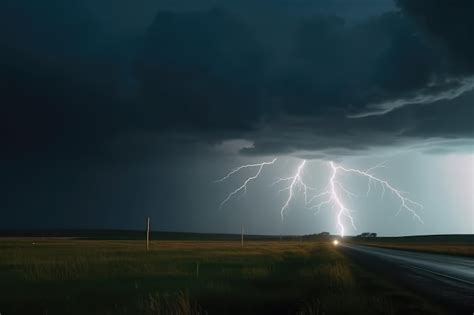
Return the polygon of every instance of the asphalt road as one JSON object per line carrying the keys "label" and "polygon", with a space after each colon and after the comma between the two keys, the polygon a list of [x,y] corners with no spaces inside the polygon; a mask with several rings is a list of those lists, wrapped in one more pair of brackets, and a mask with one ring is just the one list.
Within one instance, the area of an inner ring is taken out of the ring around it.
{"label": "asphalt road", "polygon": [[408,251],[387,249],[374,247],[350,244],[341,244],[342,250],[357,263],[370,270],[381,273],[406,286],[418,291],[428,297],[433,298],[445,305],[448,310],[454,314],[474,314],[474,259],[454,256],[433,254]]}

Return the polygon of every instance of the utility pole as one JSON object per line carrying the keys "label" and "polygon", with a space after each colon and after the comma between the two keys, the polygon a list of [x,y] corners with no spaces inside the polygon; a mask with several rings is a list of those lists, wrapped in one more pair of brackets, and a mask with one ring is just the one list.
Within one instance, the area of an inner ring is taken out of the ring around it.
{"label": "utility pole", "polygon": [[149,248],[149,241],[150,237],[149,239],[150,227],[150,217],[147,217],[146,232],[146,249],[148,252]]}
{"label": "utility pole", "polygon": [[241,247],[243,247],[244,243],[244,228],[242,225],[241,234]]}

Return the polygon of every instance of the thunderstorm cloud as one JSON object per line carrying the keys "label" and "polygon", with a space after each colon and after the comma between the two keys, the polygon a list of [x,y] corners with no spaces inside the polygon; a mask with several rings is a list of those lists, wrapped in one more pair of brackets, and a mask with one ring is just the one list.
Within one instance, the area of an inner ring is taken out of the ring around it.
{"label": "thunderstorm cloud", "polygon": [[[5,210],[40,205],[52,206],[61,221],[60,210],[74,196],[75,208],[86,209],[90,201],[97,208],[123,193],[146,186],[134,185],[127,173],[108,184],[115,175],[112,169],[149,173],[145,166],[154,163],[163,168],[186,157],[231,152],[238,157],[296,155],[300,157],[319,159],[365,154],[368,150],[410,148],[434,154],[472,150],[474,106],[474,1],[398,0],[363,1],[355,0],[242,0],[162,1],[142,0],[139,4],[126,0],[3,0],[0,5],[0,127],[2,187],[8,197],[0,204]],[[139,196],[146,193],[142,188],[130,203],[117,203],[117,207],[145,208]],[[28,189],[35,194],[27,204],[21,192]],[[171,200],[178,193],[162,187],[162,191]],[[81,218],[95,215],[92,209],[76,215]],[[45,190],[58,192],[53,198]],[[87,198],[77,196],[81,190]]]}
{"label": "thunderstorm cloud", "polygon": [[[48,1],[41,3],[23,0],[2,3],[2,59],[4,66],[2,73],[2,141],[6,159],[37,154],[55,157],[82,154],[95,158],[107,154],[123,157],[124,146],[131,146],[136,154],[146,156],[152,147],[181,138],[180,148],[213,144],[232,139],[244,139],[254,143],[242,153],[259,154],[290,153],[300,151],[361,150],[382,145],[409,143],[428,138],[471,139],[474,131],[468,126],[473,114],[474,50],[472,40],[474,7],[471,1],[458,1],[454,4],[435,1],[400,1],[379,11],[349,15],[331,9],[330,2],[324,1],[290,7],[279,1],[267,1],[261,6],[248,1],[205,3],[199,6],[184,2],[179,5],[161,5],[148,23],[132,23],[127,32],[114,33],[114,21],[99,19],[97,8],[86,1]],[[145,135],[151,143],[136,143],[133,139],[136,134]],[[264,6],[265,16],[258,15]]]}

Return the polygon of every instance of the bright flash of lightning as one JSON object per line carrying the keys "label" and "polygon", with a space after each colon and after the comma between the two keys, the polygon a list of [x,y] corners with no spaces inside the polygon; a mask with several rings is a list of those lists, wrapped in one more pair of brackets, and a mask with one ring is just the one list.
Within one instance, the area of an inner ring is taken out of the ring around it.
{"label": "bright flash of lightning", "polygon": [[326,190],[312,197],[309,201],[310,204],[312,201],[324,196],[327,198],[309,208],[317,208],[319,212],[324,205],[330,205],[336,212],[336,217],[337,225],[339,229],[341,237],[343,237],[345,232],[345,228],[343,222],[343,216],[347,217],[350,221],[353,228],[356,229],[354,222],[354,219],[351,214],[352,210],[347,207],[343,201],[341,194],[342,191],[345,195],[354,196],[356,195],[347,190],[337,179],[337,173],[340,167],[338,167],[333,161],[329,162],[332,172]]}
{"label": "bright flash of lightning", "polygon": [[251,164],[243,165],[235,169],[230,172],[225,176],[219,179],[214,182],[222,182],[224,181],[241,170],[247,168],[257,168],[257,172],[253,176],[249,177],[245,180],[243,184],[230,193],[228,195],[221,203],[219,208],[221,209],[231,198],[237,195],[241,190],[245,194],[247,190],[247,185],[252,181],[258,178],[264,166],[273,164],[276,162],[276,158],[269,162],[264,162],[256,164]]}
{"label": "bright flash of lightning", "polygon": [[406,193],[395,188],[387,181],[374,176],[367,171],[366,172],[356,169],[348,169],[341,166],[336,167],[345,172],[358,174],[365,177],[369,180],[368,184],[370,189],[371,182],[377,183],[381,186],[383,190],[382,194],[384,194],[387,189],[400,200],[400,205],[398,213],[403,209],[407,210],[409,212],[421,223],[423,223],[422,219],[416,212],[415,208],[419,208],[421,209],[424,207],[419,203],[414,201],[405,196]]}
{"label": "bright flash of lightning", "polygon": [[364,171],[358,169],[346,168],[340,165],[336,165],[333,161],[328,162],[332,171],[326,190],[310,199],[309,203],[322,196],[326,196],[328,197],[317,204],[310,207],[320,210],[322,206],[331,205],[336,211],[336,220],[341,236],[344,236],[345,232],[345,228],[343,222],[343,217],[348,218],[353,228],[356,229],[353,216],[351,214],[353,211],[345,205],[342,195],[355,196],[355,195],[346,189],[338,179],[338,173],[344,172],[361,176],[368,179],[368,185],[367,196],[370,192],[370,189],[373,184],[379,184],[382,188],[382,197],[387,189],[389,191],[400,201],[400,206],[398,213],[403,209],[406,210],[414,216],[419,222],[423,223],[422,219],[417,213],[415,208],[419,209],[423,208],[423,206],[405,196],[405,193],[395,188],[387,181],[379,178],[370,173],[372,171],[383,166],[383,163]]}
{"label": "bright flash of lightning", "polygon": [[281,182],[290,182],[289,186],[285,187],[278,192],[288,191],[288,197],[285,202],[281,209],[281,216],[284,220],[284,214],[285,210],[289,207],[290,203],[295,195],[295,189],[298,187],[302,188],[304,193],[306,203],[307,197],[308,189],[312,189],[307,186],[302,179],[302,175],[303,169],[306,163],[304,159],[298,167],[296,172],[294,176],[289,177],[285,178],[280,178],[272,184],[275,185]]}
{"label": "bright flash of lightning", "polygon": [[[329,206],[335,211],[337,225],[342,238],[345,233],[344,218],[348,219],[354,229],[356,229],[355,223],[352,214],[353,210],[348,207],[344,201],[345,197],[352,197],[357,196],[344,187],[344,186],[338,179],[338,174],[345,173],[365,177],[368,181],[367,197],[373,185],[382,187],[382,198],[387,190],[399,200],[400,206],[397,214],[403,210],[407,211],[420,222],[423,223],[421,217],[417,214],[416,210],[424,207],[422,205],[406,197],[406,193],[397,189],[387,181],[379,178],[372,174],[373,170],[384,167],[383,163],[379,164],[364,171],[359,169],[347,168],[330,161],[331,174],[326,189],[320,192],[314,188],[307,185],[303,179],[303,172],[307,160],[303,160],[298,166],[293,176],[278,179],[272,184],[287,183],[289,184],[278,191],[281,192],[288,191],[288,196],[280,211],[282,219],[284,219],[284,213],[289,207],[292,201],[296,198],[298,191],[302,191],[304,196],[305,205],[311,209],[318,209],[318,213],[323,206]],[[242,185],[233,191],[224,199],[220,205],[220,209],[233,197],[241,191],[245,194],[249,183],[257,178],[265,165],[270,165],[276,163],[276,158],[270,162],[266,162],[255,164],[249,164],[238,167],[216,182],[220,182],[224,181],[234,174],[245,168],[257,168],[256,174],[246,179]],[[309,192],[314,192],[310,199]],[[316,201],[320,202],[316,204],[312,204]]]}

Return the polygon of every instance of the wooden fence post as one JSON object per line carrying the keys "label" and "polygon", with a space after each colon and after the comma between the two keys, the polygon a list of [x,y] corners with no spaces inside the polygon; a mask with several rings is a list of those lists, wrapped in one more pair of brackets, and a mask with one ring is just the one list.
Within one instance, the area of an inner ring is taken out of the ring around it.
{"label": "wooden fence post", "polygon": [[150,217],[147,217],[146,234],[146,249],[148,252],[149,248],[149,244],[150,236],[149,238],[150,228]]}

